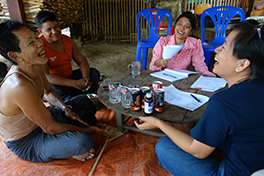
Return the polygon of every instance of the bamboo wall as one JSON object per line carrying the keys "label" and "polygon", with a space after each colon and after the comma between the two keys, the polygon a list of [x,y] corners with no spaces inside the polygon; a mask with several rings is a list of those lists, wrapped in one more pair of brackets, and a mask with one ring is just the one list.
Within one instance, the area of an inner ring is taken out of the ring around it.
{"label": "bamboo wall", "polygon": [[184,0],[184,11],[187,11],[194,10],[195,5],[197,4],[201,4],[201,3],[205,4],[209,4],[212,6],[210,7],[223,6],[233,6],[242,8],[245,12],[245,13],[249,10],[248,8],[250,3],[253,3],[249,0]]}
{"label": "bamboo wall", "polygon": [[0,22],[7,21],[5,20],[10,20],[10,16],[7,5],[6,0],[0,0]]}
{"label": "bamboo wall", "polygon": [[[42,4],[43,0],[23,0],[23,3],[26,16],[28,26],[32,28],[34,30],[36,29],[36,25],[35,24],[34,19],[38,12],[41,10],[40,7]],[[0,0],[0,22],[7,21],[5,20],[10,20],[10,16],[9,11],[8,9],[6,0]]]}
{"label": "bamboo wall", "polygon": [[[106,41],[126,41],[136,43],[137,39],[136,16],[139,11],[148,8],[155,7],[162,1],[166,1],[174,4],[177,1],[181,1],[180,5],[175,8],[184,11],[194,10],[195,5],[199,3],[206,3],[211,5],[212,7],[225,5],[241,7],[246,13],[248,10],[248,3],[254,0],[59,0],[60,1],[52,0],[23,0],[27,17],[27,22],[34,27],[34,18],[39,9],[41,3],[43,2],[45,8],[51,10],[50,8],[59,8],[59,11],[62,16],[62,22],[66,23],[70,21],[67,17],[73,15],[81,19],[70,23],[76,23],[77,28],[76,32],[78,36],[87,36],[88,40],[95,39],[93,40],[102,39]],[[0,22],[9,19],[9,13],[6,4],[6,0],[0,0],[1,5],[0,8]],[[76,15],[74,12],[78,11],[74,7],[72,12],[69,11],[70,7],[66,6],[61,7],[62,2],[67,5],[79,3],[80,8]],[[147,28],[146,22],[142,21],[140,25],[142,30],[142,36],[147,36],[148,29]],[[60,4],[56,6],[55,4]],[[58,14],[56,14],[59,18]]]}
{"label": "bamboo wall", "polygon": [[82,26],[83,35],[89,35],[93,39],[97,39],[102,33],[105,41],[123,41],[136,42],[136,16],[139,11],[146,8],[150,8],[150,4],[145,2],[147,0],[84,0],[84,7],[85,11],[83,19]]}

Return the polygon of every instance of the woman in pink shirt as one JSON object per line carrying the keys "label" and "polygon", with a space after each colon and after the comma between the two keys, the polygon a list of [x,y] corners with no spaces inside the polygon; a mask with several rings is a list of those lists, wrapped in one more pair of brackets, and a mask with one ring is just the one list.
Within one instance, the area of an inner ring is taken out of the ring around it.
{"label": "woman in pink shirt", "polygon": [[[192,37],[189,37],[189,35],[194,29],[196,25],[195,15],[190,12],[185,12],[180,15],[176,21],[174,30],[175,34],[170,36],[162,37],[159,40],[156,44],[153,50],[153,56],[150,65],[150,70],[154,71],[157,70],[162,70],[165,68],[176,69],[182,69],[187,70],[190,63],[195,67],[195,71],[199,72],[204,75],[215,76],[215,74],[211,73],[208,69],[204,61],[204,54],[200,38],[199,40]],[[184,47],[177,53],[169,59],[163,59],[162,56],[163,50],[163,46],[170,45],[180,45],[184,43]]]}

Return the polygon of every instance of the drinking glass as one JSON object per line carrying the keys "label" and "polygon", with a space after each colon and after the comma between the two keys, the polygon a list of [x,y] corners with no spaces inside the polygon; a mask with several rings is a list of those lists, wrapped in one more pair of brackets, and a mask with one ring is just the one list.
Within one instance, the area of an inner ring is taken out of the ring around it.
{"label": "drinking glass", "polygon": [[133,61],[131,65],[130,63],[128,66],[128,70],[131,75],[130,67],[132,67],[132,75],[135,76],[139,76],[140,74],[140,68],[141,70],[140,66],[140,62],[138,61],[139,62]]}
{"label": "drinking glass", "polygon": [[130,108],[131,101],[132,99],[132,95],[129,87],[125,86],[122,86],[121,89],[121,102],[122,106],[126,108]]}
{"label": "drinking glass", "polygon": [[119,82],[113,82],[109,83],[109,101],[113,104],[119,103],[121,100],[121,83]]}

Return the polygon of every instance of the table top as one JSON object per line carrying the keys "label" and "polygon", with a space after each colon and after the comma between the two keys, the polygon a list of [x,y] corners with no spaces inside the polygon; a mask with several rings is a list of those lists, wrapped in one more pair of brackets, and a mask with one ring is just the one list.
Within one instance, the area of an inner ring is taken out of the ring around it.
{"label": "table top", "polygon": [[[140,87],[144,86],[148,86],[151,88],[152,83],[155,81],[161,81],[165,87],[172,84],[177,88],[182,87],[190,87],[202,74],[191,74],[188,78],[173,82],[171,82],[161,79],[154,77],[149,74],[154,71],[145,70],[140,72],[142,73],[134,79],[129,73],[121,75],[123,76],[114,77],[107,81],[102,84],[98,90],[98,97],[103,104],[108,108],[120,112],[125,115],[131,116],[137,118],[141,116],[146,116],[142,110],[138,111],[133,111],[129,109],[124,108],[120,103],[116,104],[112,104],[109,100],[109,92],[102,90],[102,87],[108,85],[108,83],[117,81],[122,83],[125,85],[139,85]],[[164,108],[164,112],[154,112],[153,115],[154,116],[165,121],[173,122],[178,123],[187,123],[195,121],[200,119],[206,107],[207,103],[194,111],[190,111],[174,105],[169,104],[165,102]],[[208,92],[200,90],[181,90],[183,91],[201,94],[209,97],[216,92]]]}

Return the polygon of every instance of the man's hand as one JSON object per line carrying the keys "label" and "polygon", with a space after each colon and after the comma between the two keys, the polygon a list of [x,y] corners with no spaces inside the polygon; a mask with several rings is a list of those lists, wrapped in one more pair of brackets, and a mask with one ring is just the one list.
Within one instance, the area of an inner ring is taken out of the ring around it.
{"label": "man's hand", "polygon": [[83,77],[84,82],[85,80],[86,88],[82,89],[82,91],[88,91],[91,87],[91,86],[93,83],[89,81],[91,79],[87,77]]}
{"label": "man's hand", "polygon": [[84,125],[89,127],[89,125],[80,118],[79,115],[72,111],[70,107],[66,107],[65,110],[65,115],[73,120],[79,121],[80,123],[84,124]]}
{"label": "man's hand", "polygon": [[257,5],[256,4],[254,8],[257,10],[264,10],[264,1],[259,2]]}
{"label": "man's hand", "polygon": [[77,89],[84,91],[86,91],[91,87],[92,83],[93,82],[89,82],[88,78],[81,78],[83,79],[75,80],[74,88],[75,87]]}

